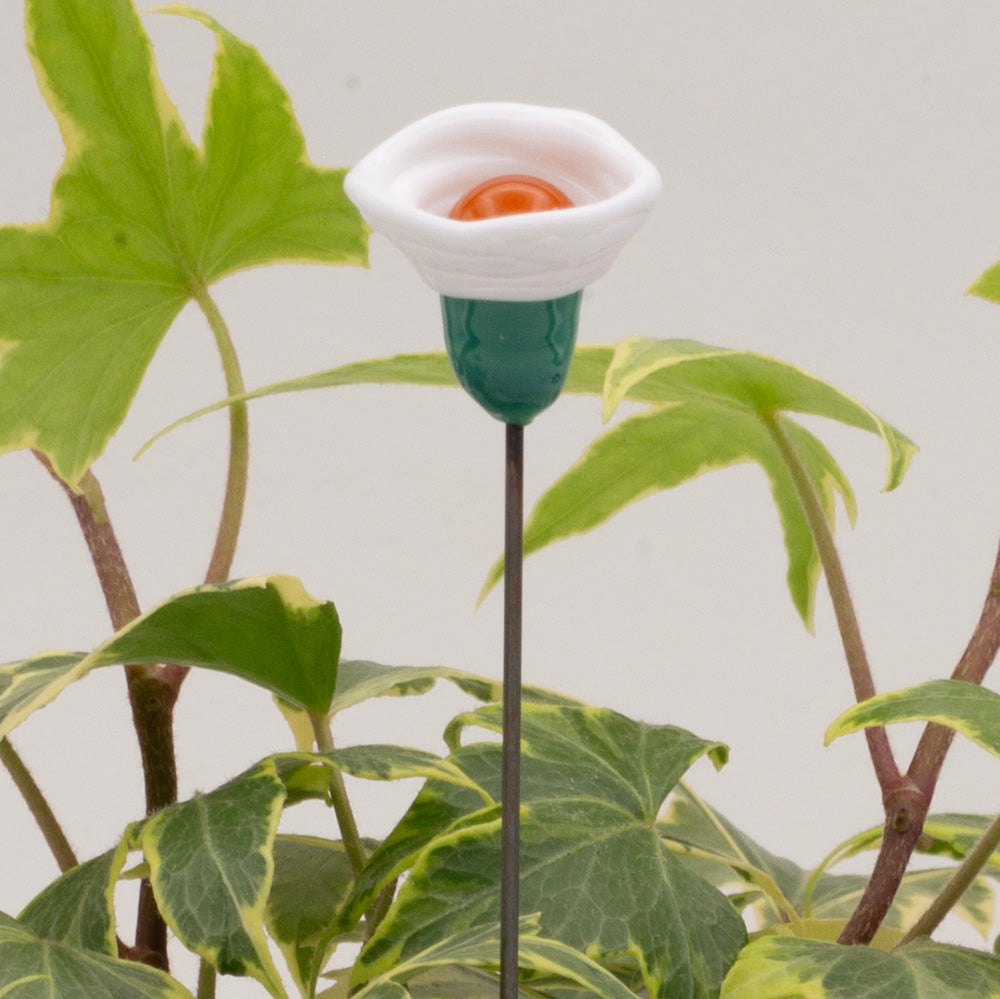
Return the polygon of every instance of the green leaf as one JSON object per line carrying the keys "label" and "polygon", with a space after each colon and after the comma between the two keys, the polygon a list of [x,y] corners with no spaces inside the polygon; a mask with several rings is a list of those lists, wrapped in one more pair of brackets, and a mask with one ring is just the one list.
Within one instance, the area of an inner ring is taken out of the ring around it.
{"label": "green leaf", "polygon": [[[335,694],[327,715],[331,716],[374,697],[385,696],[411,696],[425,694],[433,688],[439,678],[448,679],[465,692],[482,701],[499,700],[501,688],[499,682],[464,671],[445,667],[393,667],[366,661],[347,661],[339,662]],[[308,713],[278,698],[278,706],[292,730],[298,749],[310,750],[315,742],[313,722]]]}
{"label": "green leaf", "polygon": [[[497,701],[501,699],[502,687],[501,682],[473,673],[448,667],[410,667],[388,666],[368,661],[341,660],[338,669],[335,695],[328,713],[331,716],[375,697],[389,696],[396,697],[423,695],[432,690],[439,679],[448,680],[465,693],[482,702]],[[307,713],[279,700],[279,707],[292,729],[298,748],[306,750],[313,746],[314,738],[312,724]],[[580,702],[563,694],[532,686],[522,688],[522,699],[526,702],[571,704]]]}
{"label": "green leaf", "polygon": [[[869,879],[859,875],[834,875],[828,869],[834,864],[865,849],[877,849],[881,840],[881,829],[864,832],[836,850],[811,874],[793,862],[770,853],[682,784],[678,787],[657,827],[667,843],[696,872],[722,890],[744,892],[750,884],[758,889],[757,897],[750,899],[759,928],[781,928],[800,935],[810,935],[820,922],[835,928],[834,941],[859,902]],[[909,871],[904,877],[882,926],[893,932],[891,944],[919,917],[953,874],[953,868]],[[972,885],[952,911],[985,937],[993,921],[994,893],[988,879],[980,878]],[[977,826],[935,816],[926,820],[925,836],[953,835],[969,846],[978,839],[974,831]],[[948,853],[941,839],[922,840],[921,853]],[[806,920],[809,925],[795,926]]]}
{"label": "green leaf", "polygon": [[[670,726],[647,726],[606,710],[526,704],[522,724],[522,800],[521,895],[523,911],[540,911],[542,933],[599,959],[628,955],[638,961],[651,994],[681,999],[712,996],[746,936],[742,922],[726,900],[667,850],[652,827],[663,801],[683,772],[698,758],[708,754],[718,765],[725,760],[725,748]],[[465,789],[430,782],[372,862],[388,878],[409,869],[397,899],[355,965],[354,985],[394,967],[435,942],[489,919],[497,906],[500,817],[496,808],[482,809]],[[499,798],[500,746],[493,741],[458,746],[449,758],[495,798]],[[463,724],[500,731],[500,709],[491,705],[463,717]],[[444,831],[422,843],[420,827],[454,818]]]}
{"label": "green leaf", "polygon": [[0,996],[11,999],[80,999],[84,996],[98,996],[108,999],[193,999],[190,992],[164,972],[134,962],[124,961],[88,950],[39,938],[23,925],[0,912]]}
{"label": "green leaf", "polygon": [[[405,354],[357,362],[275,383],[214,403],[178,420],[161,430],[140,449],[139,456],[159,439],[181,425],[233,404],[285,393],[358,385],[404,385],[458,388],[458,383],[445,350],[415,354]],[[606,369],[615,349],[610,346],[577,345],[564,388],[564,393],[597,395],[601,393]]]}
{"label": "green leaf", "polygon": [[646,389],[659,395],[658,401],[666,403],[705,396],[727,400],[757,414],[768,415],[784,411],[806,413],[831,419],[879,435],[887,447],[889,462],[885,490],[893,489],[900,484],[916,449],[913,443],[866,407],[829,384],[788,363],[748,351],[720,348],[686,340],[656,340],[634,337],[620,343],[606,375],[604,413],[606,420],[639,383],[648,381]]}
{"label": "green leaf", "polygon": [[[391,983],[406,983],[431,969],[449,968],[457,964],[470,967],[494,969],[499,966],[499,925],[491,924],[466,930],[430,946],[369,982],[355,994],[359,999],[377,999],[397,995],[408,996],[412,993],[406,989],[396,992],[385,989]],[[585,955],[556,940],[546,939],[538,936],[537,920],[529,917],[521,920],[519,940],[519,965],[532,973],[573,983],[603,999],[635,999],[635,994],[599,965]],[[498,981],[494,979],[491,994],[496,995]]]}
{"label": "green leaf", "polygon": [[[333,714],[373,697],[384,696],[407,696],[423,694],[430,690],[438,679],[448,680],[463,692],[482,702],[499,701],[502,695],[502,684],[498,681],[465,671],[448,667],[407,667],[387,666],[371,662],[344,660],[339,665],[336,693],[329,711]],[[522,693],[524,702],[558,704],[579,704],[580,702],[564,694],[532,686],[524,686]]]}
{"label": "green leaf", "polygon": [[[935,813],[925,819],[918,848],[923,853],[931,855],[943,855],[962,860],[993,824],[994,817],[983,815],[952,813]],[[1000,869],[1000,851],[993,854],[987,862],[990,866]]]}
{"label": "green leaf", "polygon": [[307,996],[316,961],[324,962],[327,955],[325,932],[349,896],[353,883],[353,873],[341,842],[306,836],[278,835],[273,844],[274,874],[266,909],[266,927],[284,954],[290,971],[303,996]]}
{"label": "green leaf", "polygon": [[427,751],[389,744],[352,746],[321,753],[303,752],[279,754],[268,758],[274,765],[288,792],[288,804],[311,798],[324,800],[328,799],[331,771],[338,770],[362,779],[385,781],[413,778],[433,779],[470,789],[480,797],[480,801],[492,802],[491,796],[450,760]]}
{"label": "green leaf", "polygon": [[765,937],[745,948],[727,977],[721,993],[721,999],[943,999],[997,999],[1000,995],[1000,961],[986,953],[924,941],[919,941],[890,954],[871,948],[850,947],[786,937]]}
{"label": "green leaf", "polygon": [[64,943],[70,946],[117,956],[113,894],[115,884],[125,862],[127,846],[124,838],[119,846],[66,872],[34,898],[19,915],[18,920],[39,938]]}
{"label": "green leaf", "polygon": [[996,304],[1000,304],[1000,263],[996,263],[981,274],[967,290],[967,294],[975,295]]}
{"label": "green leaf", "polygon": [[464,692],[481,701],[494,701],[500,699],[502,687],[499,682],[466,671],[444,667],[402,667],[388,666],[366,661],[345,660],[340,663],[336,691],[329,712],[334,714],[374,697],[419,695],[429,691],[439,678],[449,680]]}
{"label": "green leaf", "polygon": [[265,909],[273,875],[273,845],[286,791],[272,760],[267,760],[216,790],[158,812],[144,824],[139,835],[141,847],[149,864],[151,881],[158,906],[169,926],[186,947],[203,957],[222,973],[256,977],[275,998],[286,996],[268,949],[264,928]]}
{"label": "green leaf", "polygon": [[255,683],[322,717],[330,707],[336,683],[342,631],[334,604],[313,599],[294,576],[272,575],[197,587],[182,592],[135,619],[91,653],[46,653],[26,661],[0,666],[0,735],[8,733],[33,711],[52,701],[67,685],[83,676],[91,669],[112,664],[174,663],[226,672]]}
{"label": "green leaf", "polygon": [[[750,461],[760,464],[768,478],[781,523],[789,562],[787,580],[792,599],[806,626],[811,628],[820,561],[793,483],[771,430],[776,412],[790,410],[828,417],[879,434],[889,450],[888,488],[894,488],[902,478],[916,447],[866,408],[829,385],[791,365],[745,351],[727,350],[685,340],[649,340],[634,338],[620,344],[608,368],[605,386],[605,417],[609,416],[624,398],[655,403],[651,408],[627,419],[598,438],[564,476],[539,499],[525,527],[525,552],[533,552],[556,540],[594,528],[627,505],[657,491],[674,487],[708,471]],[[834,518],[834,497],[839,493],[851,522],[855,514],[854,497],[848,479],[823,444],[799,425],[787,419],[781,423],[806,470],[831,525]],[[489,571],[480,599],[498,582],[503,572],[502,558]]]}
{"label": "green leaf", "polygon": [[201,151],[192,143],[156,72],[150,44],[130,0],[28,0],[27,11],[28,46],[43,93],[63,135],[67,155],[53,186],[50,217],[43,223],[0,228],[0,451],[33,447],[48,455],[57,472],[74,488],[121,423],[156,348],[184,304],[226,273],[278,260],[305,260],[326,263],[365,263],[367,230],[341,188],[344,172],[311,165],[286,93],[257,52],[207,17],[179,5],[169,9],[201,21],[215,33],[217,50]]}
{"label": "green leaf", "polygon": [[93,664],[169,662],[223,671],[251,681],[321,716],[329,709],[336,684],[342,632],[335,605],[311,597],[296,578],[284,575],[269,575],[198,587],[184,591],[133,621],[95,651]]}
{"label": "green leaf", "polygon": [[917,721],[933,722],[953,729],[995,755],[1000,756],[1000,694],[967,682],[942,679],[879,695],[852,706],[831,723],[825,734],[826,745],[841,736],[874,726]]}
{"label": "green leaf", "polygon": [[[679,485],[705,472],[756,460],[768,477],[784,533],[789,562],[787,581],[796,607],[806,624],[811,626],[820,563],[792,481],[764,423],[754,413],[721,400],[699,399],[688,402],[652,407],[616,425],[595,440],[571,468],[539,498],[525,526],[524,549],[527,555],[557,540],[592,529],[629,504],[655,492]],[[854,497],[846,478],[825,447],[805,429],[789,422],[786,428],[807,468],[830,520],[833,516],[833,496],[839,492],[851,517],[854,512]],[[491,568],[480,596],[481,600],[503,575],[503,558]]]}
{"label": "green leaf", "polygon": [[[827,873],[832,866],[865,851],[874,851],[881,847],[883,830],[881,826],[870,828],[849,838],[829,853],[812,873],[806,886],[804,911],[811,912],[814,893],[817,906],[828,911],[838,909],[840,915],[847,917],[860,898],[867,879],[857,878],[855,887],[850,887],[850,875],[831,879]],[[942,856],[956,860],[962,860],[988,830],[993,820],[989,816],[940,813],[925,818],[917,851],[926,856]],[[936,870],[910,871],[904,877],[885,924],[901,930],[908,928],[923,912],[954,872],[954,867]],[[995,916],[995,893],[991,877],[979,876],[951,910],[985,938],[993,924]],[[986,863],[1000,869],[1000,853],[994,853]],[[837,893],[830,890],[830,881],[842,887]]]}
{"label": "green leaf", "polygon": [[668,807],[657,822],[657,830],[668,846],[706,880],[720,888],[734,887],[745,890],[748,884],[757,887],[770,904],[755,907],[761,925],[765,926],[802,916],[792,901],[799,895],[807,874],[793,862],[770,853],[741,831],[682,783],[674,791]]}
{"label": "green leaf", "polygon": [[427,751],[392,745],[361,745],[334,750],[322,755],[334,762],[341,769],[352,776],[364,779],[385,781],[412,778],[422,778],[442,781],[472,790],[488,803],[492,800],[489,794],[450,759],[440,757]]}
{"label": "green leaf", "polygon": [[[829,938],[835,941],[861,898],[869,879],[857,874],[832,874],[829,867],[864,850],[876,849],[881,841],[881,829],[866,831],[834,850],[812,874],[788,859],[771,854],[683,784],[678,787],[657,826],[665,841],[692,870],[737,900],[751,885],[758,890],[743,901],[752,906],[756,926],[810,937],[825,925]],[[881,939],[888,947],[897,944],[901,933],[914,923],[955,872],[953,867],[909,871],[905,874],[882,926],[888,931]],[[990,822],[960,821],[963,817],[931,816],[926,823],[920,849],[922,853],[962,857],[961,843],[968,849]],[[978,878],[951,911],[985,938],[994,920],[994,890],[988,878]],[[947,846],[942,836],[956,837]]]}
{"label": "green leaf", "polygon": [[0,738],[10,732],[35,710],[51,702],[68,685],[88,672],[87,653],[53,651],[42,653],[29,659],[0,665]]}

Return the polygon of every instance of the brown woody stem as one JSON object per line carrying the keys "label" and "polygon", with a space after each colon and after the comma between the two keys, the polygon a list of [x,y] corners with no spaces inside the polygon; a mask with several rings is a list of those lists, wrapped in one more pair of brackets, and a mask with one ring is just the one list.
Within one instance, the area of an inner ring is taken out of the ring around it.
{"label": "brown woody stem", "polygon": [[[908,787],[898,803],[900,821],[895,824],[887,821],[883,840],[873,874],[855,912],[842,933],[840,942],[848,944],[869,942],[888,911],[919,838],[944,761],[954,737],[953,729],[931,723],[925,728],[906,775]],[[952,674],[952,679],[981,684],[1000,649],[1000,548],[998,550],[986,598],[977,626]],[[955,903],[955,884],[949,883],[919,923],[917,927],[929,926]],[[962,864],[963,877],[968,876],[971,866],[978,861],[977,857]]]}
{"label": "brown woody stem", "polygon": [[[164,675],[162,666],[125,666],[129,698],[143,766],[147,815],[177,800],[177,780],[173,738],[173,709],[178,691]],[[139,604],[125,560],[108,515],[102,490],[95,476],[89,470],[80,481],[81,491],[76,493],[55,473],[47,459],[39,454],[39,458],[63,489],[75,513],[97,574],[113,626],[117,631],[140,614]],[[146,963],[163,969],[167,968],[167,928],[157,907],[149,883],[144,881],[141,886],[137,921],[135,953]]]}

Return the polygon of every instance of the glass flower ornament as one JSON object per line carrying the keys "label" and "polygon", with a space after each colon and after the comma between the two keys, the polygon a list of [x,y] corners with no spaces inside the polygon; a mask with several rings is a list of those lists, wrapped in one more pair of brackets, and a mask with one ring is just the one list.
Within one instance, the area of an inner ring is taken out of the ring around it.
{"label": "glass flower ornament", "polygon": [[648,216],[662,187],[657,169],[609,125],[583,112],[511,103],[483,103],[452,107],[416,121],[381,143],[349,172],[344,187],[371,227],[391,240],[411,261],[428,284],[441,295],[447,351],[459,382],[490,414],[507,423],[524,426],[559,396],[572,358],[582,288],[602,275]]}

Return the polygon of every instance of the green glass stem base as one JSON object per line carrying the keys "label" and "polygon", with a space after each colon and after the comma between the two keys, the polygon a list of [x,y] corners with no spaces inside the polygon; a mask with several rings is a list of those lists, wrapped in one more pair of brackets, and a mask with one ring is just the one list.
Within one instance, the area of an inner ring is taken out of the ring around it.
{"label": "green glass stem base", "polygon": [[564,385],[573,354],[582,291],[562,297],[543,301],[515,302],[441,297],[447,351],[458,381],[475,400],[494,417],[506,423],[524,426],[555,401]]}

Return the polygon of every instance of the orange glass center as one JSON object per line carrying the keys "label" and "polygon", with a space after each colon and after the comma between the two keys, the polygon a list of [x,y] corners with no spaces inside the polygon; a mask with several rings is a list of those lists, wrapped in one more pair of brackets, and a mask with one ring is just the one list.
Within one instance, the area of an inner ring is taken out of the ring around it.
{"label": "orange glass center", "polygon": [[536,212],[571,207],[573,203],[559,188],[540,178],[526,175],[506,175],[485,181],[468,192],[458,201],[449,214],[449,218],[464,221],[474,221],[506,215]]}

